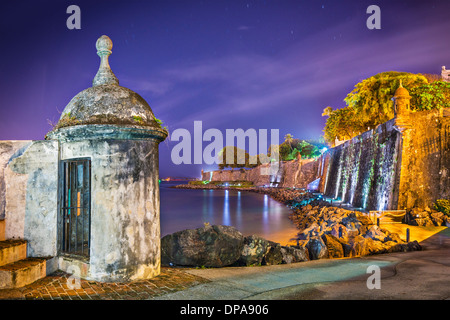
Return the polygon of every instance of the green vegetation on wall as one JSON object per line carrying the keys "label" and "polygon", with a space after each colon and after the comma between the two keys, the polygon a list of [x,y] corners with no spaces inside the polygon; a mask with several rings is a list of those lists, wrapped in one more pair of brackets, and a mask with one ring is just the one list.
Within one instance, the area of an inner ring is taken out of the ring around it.
{"label": "green vegetation on wall", "polygon": [[450,107],[450,83],[439,81],[432,75],[415,74],[403,72],[384,72],[368,78],[356,84],[354,89],[345,97],[346,108],[334,109],[330,107],[325,108],[322,115],[328,117],[326,123],[324,130],[324,140],[333,146],[336,138],[339,140],[348,140],[389,120],[394,117],[394,110],[392,98],[401,81],[403,86],[408,90],[411,96],[411,107],[413,111],[417,111],[437,109],[445,107]]}
{"label": "green vegetation on wall", "polygon": [[437,201],[436,199],[435,208],[436,210],[441,212],[448,216],[450,216],[450,200],[444,199],[438,199]]}

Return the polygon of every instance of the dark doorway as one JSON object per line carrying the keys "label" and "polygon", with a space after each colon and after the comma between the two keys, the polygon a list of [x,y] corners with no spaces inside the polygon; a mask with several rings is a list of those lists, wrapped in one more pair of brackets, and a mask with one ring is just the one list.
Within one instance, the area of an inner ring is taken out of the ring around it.
{"label": "dark doorway", "polygon": [[72,159],[62,161],[61,170],[62,184],[61,201],[61,226],[62,230],[61,239],[61,252],[89,257],[90,241],[90,191],[91,161],[88,159]]}

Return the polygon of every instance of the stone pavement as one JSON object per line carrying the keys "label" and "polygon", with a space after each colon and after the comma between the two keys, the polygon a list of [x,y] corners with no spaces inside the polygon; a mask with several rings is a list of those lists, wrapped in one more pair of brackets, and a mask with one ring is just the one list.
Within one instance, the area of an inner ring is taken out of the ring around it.
{"label": "stone pavement", "polygon": [[[152,298],[158,300],[235,300],[344,300],[405,300],[450,299],[450,229],[446,228],[421,243],[424,250],[411,252],[382,254],[357,258],[333,259],[326,259],[285,265],[239,268],[203,269],[192,269],[187,272],[207,279],[211,281],[179,292],[171,293]],[[372,273],[368,273],[368,267],[375,265],[381,268],[380,289],[368,289],[367,282]]]}
{"label": "stone pavement", "polygon": [[103,283],[94,281],[80,280],[80,285],[78,289],[71,289],[70,286],[74,283],[69,274],[59,271],[22,288],[18,289],[0,290],[0,299],[53,300],[145,300],[176,291],[181,290],[207,282],[209,281],[199,277],[185,272],[181,269],[162,267],[160,276],[147,280],[141,280],[128,283]]}
{"label": "stone pavement", "polygon": [[[292,300],[309,299],[314,300],[341,299],[356,300],[365,299],[369,300],[416,299],[450,299],[450,228],[445,229],[420,243],[425,250],[403,253],[391,253],[351,259],[327,259],[284,265],[253,267],[232,267],[212,269],[161,268],[161,274],[153,279],[137,281],[129,283],[102,283],[93,281],[81,280],[79,289],[73,290],[67,285],[70,275],[60,272],[56,273],[23,288],[11,290],[0,290],[0,299],[95,300],[258,300]],[[373,265],[379,266],[381,270],[381,289],[367,289],[367,268]]]}

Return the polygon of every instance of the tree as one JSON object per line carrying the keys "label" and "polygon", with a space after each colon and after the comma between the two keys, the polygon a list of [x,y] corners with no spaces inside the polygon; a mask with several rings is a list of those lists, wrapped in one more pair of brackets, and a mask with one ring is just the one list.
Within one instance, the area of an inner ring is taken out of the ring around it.
{"label": "tree", "polygon": [[293,135],[289,134],[286,134],[285,137],[285,141],[284,141],[288,146],[289,144],[289,146],[292,152],[292,147]]}
{"label": "tree", "polygon": [[325,108],[322,115],[328,117],[324,130],[324,140],[333,145],[336,138],[340,140],[347,140],[361,133],[374,128],[380,124],[390,120],[394,115],[394,110],[392,98],[401,80],[404,87],[411,92],[415,88],[428,84],[427,78],[420,74],[414,74],[403,72],[383,72],[363,80],[356,84],[354,88],[345,98],[346,107],[334,110],[330,107]]}
{"label": "tree", "polygon": [[311,158],[320,155],[320,149],[315,145],[310,143],[305,140],[296,139],[292,139],[290,142],[286,141],[278,146],[279,152],[280,160],[287,161],[293,160],[297,158],[299,153],[303,158]]}
{"label": "tree", "polygon": [[422,74],[414,74],[403,72],[383,72],[362,81],[356,84],[354,89],[347,96],[344,100],[348,107],[355,109],[355,114],[368,128],[373,129],[378,125],[392,119],[394,115],[394,111],[392,98],[401,80],[404,87],[408,90],[428,83],[427,79]]}
{"label": "tree", "polygon": [[251,156],[244,150],[236,147],[226,146],[220,151],[218,156],[219,162],[219,169],[223,169],[227,167],[234,168],[251,168],[261,164],[260,155]]}
{"label": "tree", "polygon": [[350,139],[355,136],[367,130],[367,124],[363,122],[361,118],[356,116],[356,113],[354,109],[349,107],[328,111],[328,118],[324,130],[324,137],[325,141],[334,146],[335,139],[341,140],[345,140]]}
{"label": "tree", "polygon": [[240,149],[234,146],[233,147],[229,146],[226,146],[220,151],[218,156],[219,160],[219,169],[223,169],[227,167],[236,168],[240,168],[245,166],[245,162],[246,154],[245,150]]}
{"label": "tree", "polygon": [[411,100],[411,106],[413,110],[417,110],[419,111],[437,109],[442,108],[446,108],[450,107],[450,83],[442,81],[436,81],[429,84],[425,84],[414,88],[410,90]]}

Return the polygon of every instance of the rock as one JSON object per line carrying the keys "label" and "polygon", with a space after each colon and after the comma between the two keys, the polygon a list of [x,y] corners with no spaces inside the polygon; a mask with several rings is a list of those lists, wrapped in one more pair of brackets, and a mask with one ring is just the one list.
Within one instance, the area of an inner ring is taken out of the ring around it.
{"label": "rock", "polygon": [[398,243],[394,246],[392,247],[390,252],[400,252],[417,251],[422,250],[422,248],[419,243],[415,240],[414,241],[407,243]]}
{"label": "rock", "polygon": [[407,244],[403,243],[398,243],[393,247],[393,251],[391,252],[405,252],[409,251],[408,248]]}
{"label": "rock", "polygon": [[242,266],[261,265],[263,258],[267,251],[269,246],[269,242],[261,237],[254,235],[252,235],[244,238],[244,243],[242,251],[238,261],[238,264]]}
{"label": "rock", "polygon": [[344,256],[344,252],[343,247],[341,243],[337,238],[330,234],[324,234],[323,236],[322,234],[322,239],[324,242],[328,251],[328,257],[331,258],[343,258]]}
{"label": "rock", "polygon": [[298,234],[300,240],[304,240],[307,239],[312,236],[319,233],[319,229],[320,229],[319,225],[315,222],[314,221],[311,225]]}
{"label": "rock", "polygon": [[358,235],[354,237],[349,237],[348,242],[343,244],[344,253],[345,257],[352,257],[363,256],[369,254],[370,254],[370,249],[369,251],[371,240],[373,239],[368,240],[360,235]]}
{"label": "rock", "polygon": [[374,240],[371,238],[365,238],[363,250],[360,253],[361,256],[369,255],[374,254],[383,253],[385,250],[384,244],[382,242]]}
{"label": "rock", "polygon": [[364,225],[373,225],[373,221],[367,216],[364,214],[357,214],[357,219]]}
{"label": "rock", "polygon": [[418,240],[414,240],[414,241],[407,243],[408,252],[409,251],[418,251],[422,250],[422,249],[421,245],[416,241]]}
{"label": "rock", "polygon": [[331,231],[328,233],[337,238],[347,238],[348,236],[348,232],[346,227],[342,225],[338,224],[336,224],[331,227]]}
{"label": "rock", "polygon": [[282,263],[283,259],[283,255],[281,249],[281,245],[278,243],[270,242],[269,240],[269,247],[267,251],[262,260],[262,265],[277,265]]}
{"label": "rock", "polygon": [[310,260],[315,260],[324,258],[328,258],[328,251],[326,245],[322,239],[323,238],[317,237],[311,237],[308,241],[306,245],[307,250],[308,248],[309,256]]}
{"label": "rock", "polygon": [[430,216],[431,216],[431,219],[434,224],[434,225],[438,226],[442,226],[444,223],[444,213],[440,212],[432,212]]}
{"label": "rock", "polygon": [[383,245],[384,251],[379,253],[389,253],[396,252],[400,251],[400,247],[399,247],[397,242],[391,241],[387,241],[383,243]]}
{"label": "rock", "polygon": [[405,216],[405,220],[408,225],[410,225],[417,226],[418,224],[415,217],[410,213],[407,213]]}
{"label": "rock", "polygon": [[309,253],[307,248],[302,246],[295,247],[289,246],[283,246],[282,248],[281,246],[282,259],[282,263],[286,264],[299,262],[308,261],[309,259]]}
{"label": "rock", "polygon": [[383,230],[383,231],[387,236],[386,240],[389,241],[393,241],[398,243],[402,243],[404,242],[397,233],[392,233],[387,231],[387,232]]}
{"label": "rock", "polygon": [[418,226],[434,226],[434,224],[431,218],[430,214],[431,212],[421,210],[417,209],[415,210],[414,211],[415,207],[412,212],[415,213],[414,216],[415,222],[416,222]]}
{"label": "rock", "polygon": [[434,224],[432,220],[428,217],[424,218],[416,218],[415,220],[418,226],[423,226],[427,227],[430,226],[434,226]]}
{"label": "rock", "polygon": [[367,229],[367,225],[363,224],[356,216],[356,212],[349,212],[346,217],[342,218],[341,223],[342,224],[346,227],[348,232],[350,232],[355,235],[359,234],[363,234],[365,233]]}
{"label": "rock", "polygon": [[209,267],[221,267],[233,264],[240,258],[244,243],[244,237],[238,230],[230,226],[215,225],[209,226],[210,225],[201,228],[184,230],[166,236],[161,239],[161,261],[162,265],[202,266]]}
{"label": "rock", "polygon": [[[410,250],[409,248],[397,233],[392,233],[387,230],[379,229],[367,215],[361,212],[348,210],[331,206],[325,207],[318,205],[309,207],[308,210],[299,211],[295,213],[295,223],[303,232],[299,233],[299,238],[306,242],[306,246],[311,260],[321,258],[328,257],[333,258],[342,256],[342,252],[345,257],[362,256],[370,254],[401,251],[406,251]],[[450,217],[443,215],[432,209],[427,210],[418,208],[413,208],[407,212],[408,219],[404,219],[411,224],[420,225],[430,225],[450,222]],[[327,254],[322,253],[325,246]],[[324,244],[317,240],[319,237]]]}
{"label": "rock", "polygon": [[372,225],[366,233],[364,237],[367,238],[371,238],[371,239],[383,242],[385,242],[387,237],[385,233],[382,232],[380,228],[376,225]]}

